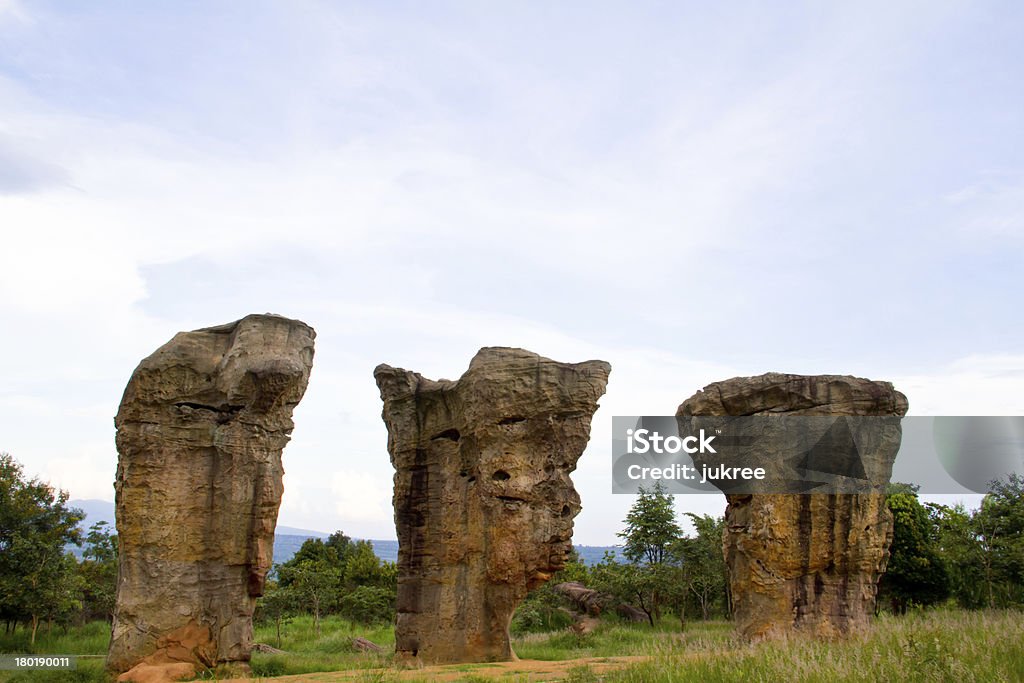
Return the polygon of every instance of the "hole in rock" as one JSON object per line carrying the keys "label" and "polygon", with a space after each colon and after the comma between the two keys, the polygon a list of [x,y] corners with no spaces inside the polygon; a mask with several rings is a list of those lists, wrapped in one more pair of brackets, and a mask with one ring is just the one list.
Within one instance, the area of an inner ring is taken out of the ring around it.
{"label": "hole in rock", "polygon": [[460,438],[460,432],[456,429],[449,429],[432,436],[431,440],[445,439],[453,441],[458,442]]}
{"label": "hole in rock", "polygon": [[505,481],[510,479],[510,474],[503,470],[497,470],[492,474],[492,479],[496,481]]}
{"label": "hole in rock", "polygon": [[522,416],[512,416],[502,419],[499,423],[499,425],[508,425],[517,423],[522,422],[526,420],[526,418]]}

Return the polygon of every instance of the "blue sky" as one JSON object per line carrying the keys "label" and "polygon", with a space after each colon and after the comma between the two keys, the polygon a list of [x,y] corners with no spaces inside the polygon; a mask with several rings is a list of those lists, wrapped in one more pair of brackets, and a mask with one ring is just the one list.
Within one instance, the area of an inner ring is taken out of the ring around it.
{"label": "blue sky", "polygon": [[[917,414],[1024,414],[1024,330],[1020,313],[1024,258],[1024,11],[1015,3],[649,3],[143,3],[0,2],[0,337],[0,448],[79,498],[111,498],[115,462],[112,417],[132,368],[174,333],[269,310],[305,320],[319,331],[315,371],[285,458],[287,476],[281,523],[371,537],[391,537],[390,468],[372,368],[382,361],[438,377],[457,378],[480,345],[519,345],[562,361],[609,360],[614,373],[575,481],[584,500],[575,539],[592,544],[613,542],[631,499],[609,494],[609,420],[613,414],[671,414],[681,401],[712,380],[767,371],[847,373],[897,382]],[[719,498],[680,498],[681,510],[719,511]]]}

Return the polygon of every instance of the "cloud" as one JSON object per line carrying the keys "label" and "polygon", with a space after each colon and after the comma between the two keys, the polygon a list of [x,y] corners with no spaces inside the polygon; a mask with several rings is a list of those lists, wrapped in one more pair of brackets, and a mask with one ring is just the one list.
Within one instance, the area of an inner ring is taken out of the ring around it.
{"label": "cloud", "polygon": [[358,521],[388,522],[392,521],[391,498],[391,479],[363,471],[345,469],[332,472],[330,489],[335,499],[335,512],[342,520],[360,522]]}
{"label": "cloud", "polygon": [[911,415],[952,415],[979,416],[1024,415],[1024,396],[1020,391],[1021,378],[1024,373],[1024,356],[1011,354],[977,354],[962,358],[928,373],[895,376],[890,379],[896,387],[908,396]]}
{"label": "cloud", "polygon": [[0,195],[11,194],[21,194],[35,192],[48,188],[66,185],[70,179],[70,175],[66,169],[59,165],[42,160],[34,155],[29,145],[8,135],[0,134]]}
{"label": "cloud", "polygon": [[23,24],[29,24],[33,21],[32,18],[23,5],[19,0],[0,0],[0,27],[7,23]]}

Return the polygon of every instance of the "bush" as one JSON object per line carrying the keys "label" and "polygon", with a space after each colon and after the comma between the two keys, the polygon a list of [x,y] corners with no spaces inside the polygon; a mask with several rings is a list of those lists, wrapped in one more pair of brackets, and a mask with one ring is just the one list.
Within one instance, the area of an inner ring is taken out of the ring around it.
{"label": "bush", "polygon": [[387,588],[372,586],[360,586],[341,599],[339,612],[344,617],[358,623],[369,625],[393,621],[395,616],[395,593]]}
{"label": "bush", "polygon": [[251,663],[252,675],[255,677],[275,677],[285,675],[287,669],[285,661],[281,658],[270,658],[263,660],[258,660],[254,659]]}
{"label": "bush", "polygon": [[514,614],[510,628],[511,633],[516,634],[546,632],[560,630],[566,628],[573,623],[572,619],[565,611],[538,602],[529,600],[524,602]]}

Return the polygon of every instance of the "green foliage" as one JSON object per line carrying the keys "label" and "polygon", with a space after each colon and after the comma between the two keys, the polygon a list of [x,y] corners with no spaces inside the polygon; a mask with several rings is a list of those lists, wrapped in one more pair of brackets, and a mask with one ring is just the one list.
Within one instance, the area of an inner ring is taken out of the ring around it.
{"label": "green foliage", "polygon": [[879,597],[889,601],[894,612],[902,614],[912,605],[931,605],[945,600],[950,595],[950,582],[945,561],[941,555],[938,535],[933,527],[928,511],[917,499],[916,493],[904,491],[887,494],[886,503],[894,519],[893,541],[891,546],[888,567],[879,584]]}
{"label": "green foliage", "polygon": [[674,567],[665,563],[647,564],[622,563],[618,562],[613,552],[606,552],[601,562],[591,569],[591,587],[601,592],[609,594],[621,601],[640,609],[647,615],[649,623],[653,626],[659,617],[659,608],[666,595],[666,591],[671,591],[678,585],[673,582]]}
{"label": "green foliage", "polygon": [[722,550],[722,539],[725,523],[724,518],[686,513],[694,525],[697,535],[693,537],[685,536],[678,539],[672,546],[672,553],[681,566],[681,581],[687,593],[681,602],[680,609],[685,611],[689,605],[694,607],[705,621],[714,615],[728,616],[729,610],[727,569]]}
{"label": "green foliage", "polygon": [[65,544],[80,542],[78,524],[84,516],[81,510],[67,508],[68,493],[56,490],[37,479],[26,479],[20,464],[4,452],[0,457],[0,615],[7,621],[29,621],[33,643],[40,623],[51,620],[66,623],[80,607],[82,587],[75,560],[64,552]]}
{"label": "green foliage", "polygon": [[366,625],[393,621],[397,591],[397,568],[394,563],[379,561],[369,540],[354,541],[338,530],[327,539],[307,539],[291,560],[275,567],[276,582],[268,586],[265,596],[258,602],[259,616],[274,622],[280,642],[280,628],[287,617],[301,613],[311,614],[318,629],[322,615],[340,614]]}
{"label": "green foliage", "polygon": [[573,623],[573,619],[568,611],[550,605],[538,599],[531,600],[528,599],[521,604],[515,613],[509,630],[513,635],[529,633],[542,633],[560,630],[564,629]]}
{"label": "green foliage", "polygon": [[971,520],[971,526],[980,549],[978,564],[986,602],[989,607],[1019,605],[1024,604],[1024,478],[1015,474],[1002,481],[993,482],[989,493]]}
{"label": "green foliage", "polygon": [[617,535],[624,540],[623,553],[629,560],[636,563],[659,564],[669,559],[669,545],[680,536],[681,530],[677,523],[672,495],[667,493],[659,480],[651,491],[640,487],[638,495],[625,520],[625,529]]}
{"label": "green foliage", "polygon": [[340,614],[351,621],[362,624],[368,624],[389,623],[393,620],[395,612],[395,593],[389,588],[371,585],[361,585],[343,596],[340,602]]}
{"label": "green foliage", "polygon": [[82,560],[77,569],[83,590],[81,619],[88,622],[97,619],[111,620],[115,604],[118,563],[117,555],[118,551],[117,537],[106,522],[99,522],[92,525],[86,537]]}

